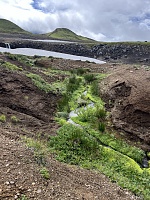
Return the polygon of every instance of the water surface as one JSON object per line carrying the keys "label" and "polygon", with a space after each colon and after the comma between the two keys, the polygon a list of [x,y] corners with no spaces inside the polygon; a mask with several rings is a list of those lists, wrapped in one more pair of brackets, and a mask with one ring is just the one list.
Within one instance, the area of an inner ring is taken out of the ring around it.
{"label": "water surface", "polygon": [[58,58],[68,59],[73,60],[77,60],[93,62],[100,64],[104,64],[106,62],[102,61],[101,61],[97,59],[81,56],[77,56],[69,54],[60,53],[56,52],[43,50],[39,49],[25,48],[21,48],[11,49],[0,47],[0,52],[8,52],[14,54],[18,54],[30,56],[38,55],[39,56],[45,56],[47,57],[52,56]]}

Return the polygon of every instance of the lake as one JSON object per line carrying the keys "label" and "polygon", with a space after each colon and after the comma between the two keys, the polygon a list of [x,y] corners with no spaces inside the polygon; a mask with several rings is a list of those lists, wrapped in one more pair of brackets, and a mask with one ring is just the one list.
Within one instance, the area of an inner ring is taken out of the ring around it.
{"label": "lake", "polygon": [[69,54],[60,53],[56,52],[43,50],[39,49],[25,48],[21,48],[11,49],[0,47],[0,52],[8,52],[12,54],[18,54],[30,56],[38,55],[39,56],[44,56],[48,57],[50,56],[58,58],[68,59],[73,60],[77,60],[93,62],[100,64],[104,64],[106,62],[102,61],[101,61],[97,59],[81,56],[77,56]]}

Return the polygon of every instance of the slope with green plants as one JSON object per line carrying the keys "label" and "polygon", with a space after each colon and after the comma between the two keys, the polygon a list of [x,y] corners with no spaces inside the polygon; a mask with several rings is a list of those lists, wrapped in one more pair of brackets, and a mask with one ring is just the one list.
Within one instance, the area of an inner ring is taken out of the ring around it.
{"label": "slope with green plants", "polygon": [[[59,161],[77,165],[90,169],[95,169],[105,174],[113,181],[118,183],[122,187],[130,190],[146,200],[148,200],[150,195],[150,168],[141,168],[143,159],[146,156],[144,151],[134,146],[129,145],[124,141],[116,137],[114,133],[107,129],[109,123],[108,120],[108,114],[104,108],[104,102],[99,98],[99,94],[94,88],[98,88],[98,80],[92,74],[78,75],[74,75],[69,78],[66,88],[66,93],[63,98],[58,107],[60,112],[58,114],[56,120],[60,123],[61,127],[58,131],[58,136],[51,136],[49,144],[50,149],[56,156]],[[70,117],[70,112],[75,111],[76,116]],[[91,103],[93,103],[91,107]]]}

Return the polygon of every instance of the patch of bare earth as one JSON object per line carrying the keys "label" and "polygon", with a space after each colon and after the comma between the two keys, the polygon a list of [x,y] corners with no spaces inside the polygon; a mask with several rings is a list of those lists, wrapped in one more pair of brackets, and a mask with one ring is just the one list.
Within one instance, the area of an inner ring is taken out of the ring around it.
{"label": "patch of bare earth", "polygon": [[101,94],[106,102],[106,106],[109,110],[111,112],[111,116],[112,122],[117,129],[124,130],[127,134],[126,136],[131,139],[135,141],[141,141],[142,147],[146,151],[150,151],[150,145],[149,147],[150,141],[150,67],[142,66],[138,69],[134,67],[129,65],[130,66],[122,66],[122,68],[117,69],[112,72],[108,77],[101,82],[100,86]]}
{"label": "patch of bare earth", "polygon": [[47,162],[46,166],[49,171],[50,175],[50,179],[46,180],[41,176],[39,171],[40,169],[34,158],[34,154],[33,150],[28,148],[21,142],[10,138],[11,132],[5,130],[1,128],[0,131],[0,149],[1,153],[0,158],[0,199],[5,200],[10,200],[19,199],[23,194],[30,199],[44,200],[53,199],[60,200],[64,199],[84,200],[82,199],[89,200],[95,199],[104,200],[110,200],[117,199],[115,200],[139,199],[127,191],[123,190],[114,183],[111,183],[108,178],[101,174],[87,170],[81,169],[75,166],[71,166],[61,163],[57,161],[51,156],[47,158]]}

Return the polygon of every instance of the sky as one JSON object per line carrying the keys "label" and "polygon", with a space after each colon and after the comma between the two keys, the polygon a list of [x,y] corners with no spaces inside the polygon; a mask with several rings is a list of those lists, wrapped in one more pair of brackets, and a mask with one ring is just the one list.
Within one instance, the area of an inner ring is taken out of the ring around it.
{"label": "sky", "polygon": [[67,28],[80,35],[92,38],[99,41],[150,41],[150,0],[71,0],[6,0],[0,0],[0,17],[11,21],[15,23],[25,30],[35,33],[47,33],[52,31],[58,28]]}

